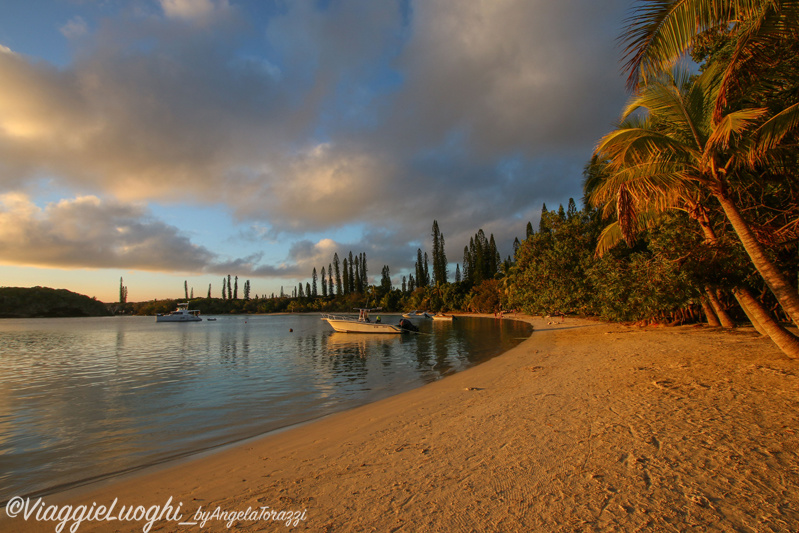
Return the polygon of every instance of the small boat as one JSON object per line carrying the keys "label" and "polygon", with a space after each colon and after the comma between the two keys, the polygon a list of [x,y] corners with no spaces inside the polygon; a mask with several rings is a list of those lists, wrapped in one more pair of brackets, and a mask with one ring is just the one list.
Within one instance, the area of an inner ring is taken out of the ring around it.
{"label": "small boat", "polygon": [[451,315],[437,314],[432,316],[433,321],[451,321],[455,318]]}
{"label": "small boat", "polygon": [[431,315],[424,311],[413,310],[402,315],[405,318],[431,318]]}
{"label": "small boat", "polygon": [[156,322],[195,322],[202,321],[202,318],[199,316],[200,310],[190,310],[188,302],[177,304],[177,309],[167,314],[156,314]]}
{"label": "small boat", "polygon": [[368,314],[372,311],[378,310],[381,308],[358,308],[359,314],[357,318],[350,316],[342,316],[327,314],[322,316],[322,319],[327,321],[335,331],[345,333],[366,333],[389,334],[401,333],[406,330],[399,326],[382,323],[379,318],[373,321]]}

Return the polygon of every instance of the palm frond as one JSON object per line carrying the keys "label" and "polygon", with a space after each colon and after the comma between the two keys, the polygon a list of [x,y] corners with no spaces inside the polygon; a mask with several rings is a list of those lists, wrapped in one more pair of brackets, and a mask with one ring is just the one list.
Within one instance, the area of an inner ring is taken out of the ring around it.
{"label": "palm frond", "polygon": [[730,139],[734,136],[740,135],[747,130],[753,127],[753,123],[768,113],[768,109],[764,108],[748,108],[725,115],[713,130],[706,147],[706,152],[727,150],[730,145]]}
{"label": "palm frond", "polygon": [[799,124],[799,103],[788,107],[775,115],[758,128],[756,132],[757,141],[755,149],[753,153],[753,157],[760,157],[768,151],[776,147],[783,139],[788,134],[796,129]]}
{"label": "palm frond", "polygon": [[624,47],[624,70],[628,72],[628,89],[633,90],[657,73],[667,71],[682,56],[690,49],[699,33],[729,21],[736,8],[731,5],[738,2],[699,0],[640,0],[627,21],[628,27],[620,39]]}

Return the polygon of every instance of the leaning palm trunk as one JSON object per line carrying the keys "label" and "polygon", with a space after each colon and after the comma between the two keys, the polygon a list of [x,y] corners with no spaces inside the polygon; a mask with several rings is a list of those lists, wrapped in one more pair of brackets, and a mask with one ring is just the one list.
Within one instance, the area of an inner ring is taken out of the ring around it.
{"label": "leaning palm trunk", "polygon": [[[773,317],[751,293],[746,287],[739,287],[732,291],[734,295],[755,329],[762,335],[769,336],[789,357],[799,357],[799,340],[779,324]],[[700,210],[697,205],[693,204],[690,210],[691,215],[700,224],[707,242],[717,243],[717,236],[712,228],[705,212]]]}
{"label": "leaning palm trunk", "polygon": [[[767,336],[768,332],[764,327],[761,322],[756,316],[761,316],[760,314],[755,315],[752,310],[752,306],[760,306],[760,302],[757,301],[746,288],[737,288],[733,290],[734,296],[757,332],[763,336]],[[745,291],[749,298],[743,296],[743,291]]]}
{"label": "leaning palm trunk", "polygon": [[735,292],[740,301],[746,304],[747,313],[751,313],[751,320],[759,322],[761,327],[772,340],[788,357],[795,358],[799,358],[799,339],[789,332],[773,319],[770,315],[751,294],[747,289],[738,288]]}
{"label": "leaning palm trunk", "polygon": [[709,326],[719,327],[721,325],[715,313],[713,308],[708,301],[707,297],[701,297],[701,303]]}
{"label": "leaning palm trunk", "polygon": [[705,287],[705,291],[708,299],[722,327],[729,329],[734,328],[734,323],[722,305],[714,291],[709,287]]}
{"label": "leaning palm trunk", "polygon": [[739,212],[734,202],[724,194],[715,194],[734,230],[743,245],[753,264],[770,289],[785,312],[794,324],[799,324],[799,294],[780,271],[768,258],[763,247]]}

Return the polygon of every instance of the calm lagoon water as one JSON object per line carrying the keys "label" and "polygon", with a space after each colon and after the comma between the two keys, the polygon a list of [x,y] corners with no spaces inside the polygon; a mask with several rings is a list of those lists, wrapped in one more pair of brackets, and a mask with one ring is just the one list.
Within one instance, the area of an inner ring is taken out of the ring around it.
{"label": "calm lagoon water", "polygon": [[[14,496],[43,492],[177,458],[366,403],[431,382],[447,374],[477,364],[513,347],[533,332],[528,324],[507,320],[460,318],[449,324],[417,319],[422,335],[367,335],[335,333],[318,315],[219,316],[216,321],[187,324],[156,323],[154,317],[115,317],[59,319],[0,319],[0,503]],[[384,322],[395,323],[398,317],[384,315]]]}

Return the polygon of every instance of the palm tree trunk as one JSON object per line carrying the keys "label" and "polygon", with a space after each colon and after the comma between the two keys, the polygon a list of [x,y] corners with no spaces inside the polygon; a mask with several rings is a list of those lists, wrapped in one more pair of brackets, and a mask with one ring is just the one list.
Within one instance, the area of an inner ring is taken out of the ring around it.
{"label": "palm tree trunk", "polygon": [[723,307],[717,296],[710,287],[705,287],[705,291],[719,321],[722,327],[729,329],[734,328],[734,324],[729,315]]}
{"label": "palm tree trunk", "polygon": [[739,212],[734,202],[723,193],[715,194],[734,230],[738,236],[753,264],[775,296],[780,305],[794,324],[799,324],[799,294],[780,271],[768,258],[763,247]]}
{"label": "palm tree trunk", "polygon": [[788,357],[795,358],[799,358],[799,339],[789,332],[773,319],[770,315],[751,294],[747,289],[739,289],[736,289],[736,296],[746,303],[748,308],[753,313],[753,318],[759,322],[766,333]]}
{"label": "palm tree trunk", "polygon": [[706,316],[707,321],[710,326],[718,327],[721,325],[712,307],[708,302],[707,298],[701,296],[701,303]]}
{"label": "palm tree trunk", "polygon": [[[737,288],[733,290],[734,296],[752,324],[758,333],[763,336],[767,336],[768,334],[759,320],[758,320],[750,309],[751,306],[761,304],[750,294],[747,288]],[[742,291],[746,291],[749,297],[749,298],[742,297]]]}

